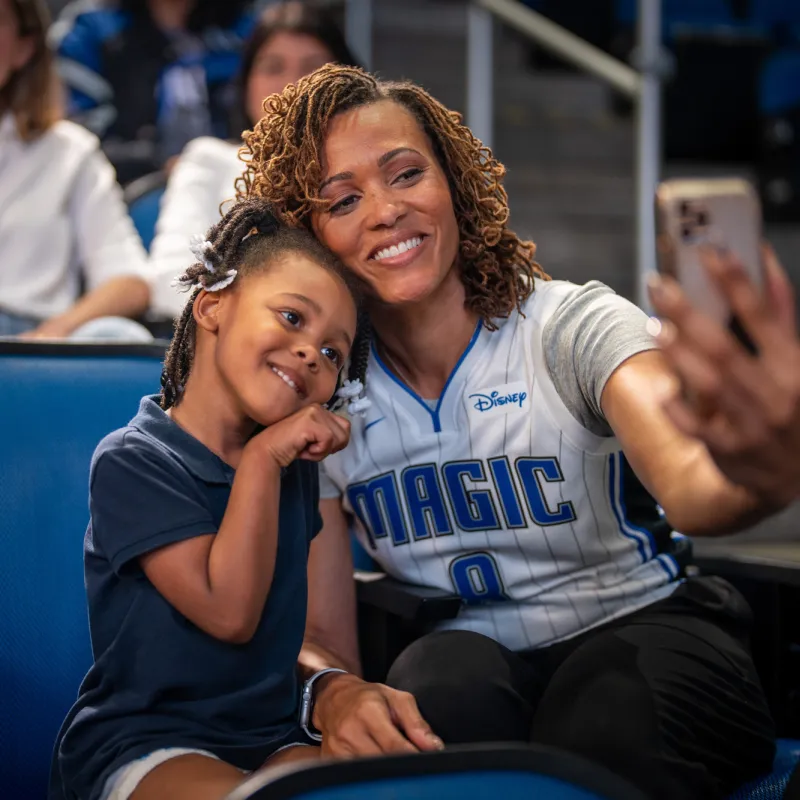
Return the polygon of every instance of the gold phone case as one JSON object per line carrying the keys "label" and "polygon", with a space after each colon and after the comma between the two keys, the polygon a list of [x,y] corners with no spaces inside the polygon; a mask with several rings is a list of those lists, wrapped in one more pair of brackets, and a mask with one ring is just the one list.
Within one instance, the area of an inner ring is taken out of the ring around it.
{"label": "gold phone case", "polygon": [[735,254],[757,286],[764,285],[760,251],[761,235],[761,216],[759,200],[753,187],[745,179],[729,178],[725,179],[683,179],[666,181],[659,186],[656,195],[657,243],[659,271],[672,277],[680,283],[692,303],[702,311],[723,324],[730,323],[731,315],[726,303],[706,273],[701,261],[701,248],[706,245],[726,248]]}

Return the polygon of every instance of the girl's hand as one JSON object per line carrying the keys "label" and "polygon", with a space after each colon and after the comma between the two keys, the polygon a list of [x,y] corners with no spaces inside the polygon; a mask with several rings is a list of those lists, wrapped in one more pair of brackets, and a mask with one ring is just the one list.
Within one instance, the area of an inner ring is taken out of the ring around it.
{"label": "girl's hand", "polygon": [[800,496],[800,348],[792,287],[770,247],[764,250],[766,290],[758,292],[734,257],[708,253],[706,268],[758,351],[751,356],[729,331],[695,309],[678,284],[668,278],[656,278],[651,288],[651,303],[664,321],[658,340],[664,355],[680,382],[681,390],[666,398],[664,407],[674,424],[686,434],[704,442],[720,470],[729,480],[750,490],[778,509]]}
{"label": "girl's hand", "polygon": [[306,407],[262,431],[247,444],[246,449],[254,448],[266,454],[280,467],[287,467],[298,458],[313,461],[321,461],[328,455],[344,448],[349,441],[350,422],[315,404]]}

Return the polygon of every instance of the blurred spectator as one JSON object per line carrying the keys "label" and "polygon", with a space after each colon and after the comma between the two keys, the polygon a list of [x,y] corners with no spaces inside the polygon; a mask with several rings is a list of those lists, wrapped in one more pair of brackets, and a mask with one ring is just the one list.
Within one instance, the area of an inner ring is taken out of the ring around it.
{"label": "blurred spectator", "polygon": [[[147,268],[145,252],[129,218],[112,167],[100,150],[96,136],[61,118],[60,89],[45,38],[49,19],[44,0],[0,0],[0,259],[0,334],[57,337],[88,334],[84,323],[102,324],[106,334],[116,338],[147,337],[145,329],[129,320],[97,320],[106,317],[134,317],[147,308],[150,290],[141,276]],[[83,287],[88,293],[80,297]]]}
{"label": "blurred spectator", "polygon": [[228,136],[231,101],[230,83],[239,69],[242,44],[254,23],[248,0],[73,0],[63,10],[52,30],[51,45],[57,50],[59,71],[69,91],[68,115],[98,135],[123,185],[142,175],[157,170],[182,151],[187,142],[201,135]]}
{"label": "blurred spectator", "polygon": [[[220,218],[220,205],[233,197],[235,180],[242,174],[244,166],[237,157],[240,143],[203,137],[192,142],[180,158],[171,174],[160,212],[156,236],[151,248],[151,257],[153,281],[151,310],[155,316],[168,318],[179,315],[186,297],[170,285],[191,259],[187,243],[191,235],[203,233]],[[339,28],[327,14],[310,4],[299,2],[288,2],[271,7],[263,14],[245,47],[238,85],[238,130],[249,127],[261,117],[263,99],[329,62],[357,65]]]}

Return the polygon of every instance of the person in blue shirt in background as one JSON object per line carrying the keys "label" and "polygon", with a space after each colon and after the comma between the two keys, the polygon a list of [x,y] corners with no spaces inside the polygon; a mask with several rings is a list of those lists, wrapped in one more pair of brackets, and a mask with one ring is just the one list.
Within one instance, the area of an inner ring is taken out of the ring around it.
{"label": "person in blue shirt in background", "polygon": [[255,9],[249,0],[74,0],[63,9],[51,32],[51,46],[56,50],[60,75],[68,90],[68,115],[100,137],[123,185],[142,175],[168,166],[190,140],[206,134],[226,138],[239,132],[228,129],[236,95],[232,83],[239,70],[243,44],[255,24]]}
{"label": "person in blue shirt in background", "polygon": [[[354,388],[336,389],[355,334],[357,312],[353,292],[336,259],[306,231],[281,227],[263,200],[248,200],[234,207],[194,249],[198,259],[179,280],[193,290],[166,358],[161,396],[145,397],[134,420],[99,443],[90,470],[90,520],[83,551],[94,662],[56,741],[49,800],[218,800],[262,765],[319,757],[318,736],[302,721],[297,661],[305,629],[308,551],[320,527],[317,461],[347,445],[350,423],[322,405]],[[349,413],[356,413],[366,402],[350,393]]]}

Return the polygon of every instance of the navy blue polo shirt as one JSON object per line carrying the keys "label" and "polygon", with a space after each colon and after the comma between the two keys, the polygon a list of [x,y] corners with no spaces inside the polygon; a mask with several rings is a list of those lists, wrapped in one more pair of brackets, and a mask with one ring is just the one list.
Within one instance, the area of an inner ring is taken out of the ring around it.
{"label": "navy blue polo shirt", "polygon": [[168,603],[145,576],[137,557],[168,544],[217,531],[223,519],[235,471],[169,418],[154,399],[146,396],[130,425],[107,436],[95,450],[90,473],[90,523],[85,537],[84,558],[91,638],[95,662],[80,688],[78,700],[65,721],[56,744],[49,798],[97,799],[108,776],[124,764],[163,747],[186,747],[206,750],[246,771],[258,768],[279,745],[304,739],[297,722],[299,691],[296,663],[303,639],[307,602],[307,558],[311,541],[320,528],[317,466],[300,460],[287,468],[281,482],[277,555],[273,581],[258,630],[247,644],[224,643],[203,632]]}

